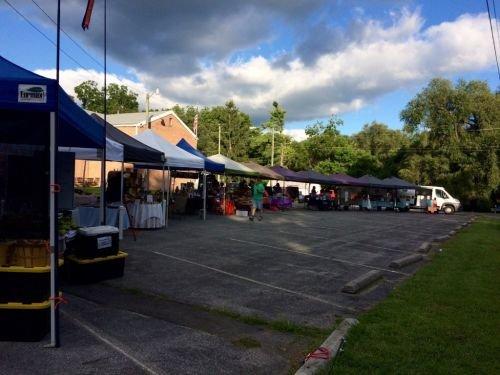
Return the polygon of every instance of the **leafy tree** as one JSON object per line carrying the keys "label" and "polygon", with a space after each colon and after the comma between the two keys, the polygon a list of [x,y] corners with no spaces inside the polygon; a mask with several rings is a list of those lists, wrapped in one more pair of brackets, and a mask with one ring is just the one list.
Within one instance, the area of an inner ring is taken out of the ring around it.
{"label": "leafy tree", "polygon": [[[284,156],[284,146],[286,141],[283,137],[283,132],[284,128],[286,111],[280,106],[278,102],[274,101],[272,104],[273,107],[270,113],[270,117],[268,121],[262,124],[262,128],[268,130],[271,134],[271,154],[274,146],[274,155],[271,155],[271,165],[272,163],[273,165],[276,153],[276,150],[281,150],[281,159],[283,162]],[[278,148],[276,144],[278,138],[281,147]]]}
{"label": "leafy tree", "polygon": [[357,163],[356,168],[360,171],[364,170],[368,173],[376,175],[380,177],[388,177],[396,173],[395,168],[399,155],[401,149],[409,145],[410,139],[407,134],[399,130],[393,130],[383,123],[373,122],[370,124],[365,124],[362,130],[353,136],[353,138],[358,148],[366,153]]}
{"label": "leafy tree", "polygon": [[198,116],[200,112],[197,107],[191,106],[189,106],[183,107],[177,104],[175,106],[171,108],[192,131],[195,117],[198,113]]}
{"label": "leafy tree", "polygon": [[500,133],[497,129],[500,125],[500,96],[493,93],[485,82],[475,81],[460,81],[455,85],[444,79],[434,79],[411,101],[401,113],[401,118],[405,123],[405,129],[413,138],[413,142],[402,164],[400,174],[419,182],[445,185],[462,200],[475,202],[489,199],[491,192],[497,188],[500,182],[498,160],[499,154]]}
{"label": "leafy tree", "polygon": [[[127,86],[112,83],[108,85],[107,96],[107,113],[119,113],[138,112],[138,107],[137,94],[129,90]],[[94,81],[89,80],[84,82],[83,82],[74,88],[77,97],[82,103],[82,108],[92,111],[101,113],[104,112],[104,88],[99,89],[97,83]]]}
{"label": "leafy tree", "polygon": [[84,109],[101,113],[104,111],[103,107],[103,96],[102,92],[98,87],[97,82],[89,80],[83,82],[74,88],[77,97],[81,102]]}
{"label": "leafy tree", "polygon": [[[108,85],[107,96],[108,96],[107,103],[107,109],[109,113],[123,113],[138,112],[138,107],[139,107],[137,99],[138,95],[130,90],[126,85],[120,85],[112,83]],[[104,97],[104,92],[102,94]]]}

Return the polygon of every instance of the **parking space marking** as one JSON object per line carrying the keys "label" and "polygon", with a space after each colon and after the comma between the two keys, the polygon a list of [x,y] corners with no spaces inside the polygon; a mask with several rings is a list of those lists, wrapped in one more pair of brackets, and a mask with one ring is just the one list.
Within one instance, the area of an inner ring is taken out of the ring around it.
{"label": "parking space marking", "polygon": [[237,242],[255,245],[293,253],[300,255],[313,257],[351,265],[373,269],[401,275],[405,276],[409,276],[409,274],[380,267],[367,265],[365,264],[350,261],[338,258],[329,257],[320,255],[303,252],[286,248],[265,244],[253,241],[249,241],[231,238],[229,240]]}
{"label": "parking space marking", "polygon": [[178,261],[183,262],[207,269],[219,273],[235,278],[248,282],[269,288],[295,295],[300,297],[318,302],[325,304],[350,312],[354,313],[356,310],[346,306],[340,305],[324,299],[311,295],[295,291],[285,288],[270,284],[246,277],[229,272],[203,264],[187,259],[163,253],[149,250],[144,250],[155,254],[170,258]]}
{"label": "parking space marking", "polygon": [[[408,253],[412,251],[407,251],[376,245],[371,244],[362,242],[360,241],[353,241],[341,240],[341,239],[338,241],[343,243],[338,245],[338,246],[333,247],[341,247],[352,244],[362,244],[363,246],[367,246],[375,248],[383,249],[384,250],[407,254]],[[315,238],[326,240],[338,240],[338,237],[331,237],[319,236],[315,235]],[[303,236],[302,234],[296,233],[280,230],[277,231],[280,233],[292,235],[298,235]],[[317,244],[319,245],[313,245],[312,247],[316,248],[324,245],[320,244]]]}
{"label": "parking space marking", "polygon": [[139,367],[149,374],[155,375],[159,375],[160,373],[152,369],[129,353],[112,342],[103,336],[95,329],[64,311],[61,311],[62,314],[71,320],[75,324],[86,330],[90,334],[110,347],[114,350],[120,353],[126,357]]}

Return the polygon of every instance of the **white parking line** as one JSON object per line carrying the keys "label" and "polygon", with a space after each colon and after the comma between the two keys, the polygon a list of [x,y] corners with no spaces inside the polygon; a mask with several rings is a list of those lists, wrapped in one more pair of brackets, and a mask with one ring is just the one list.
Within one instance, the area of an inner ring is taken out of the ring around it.
{"label": "white parking line", "polygon": [[152,369],[129,353],[112,342],[103,336],[95,329],[78,319],[68,314],[66,311],[62,310],[61,313],[72,321],[77,325],[84,329],[93,336],[107,345],[116,351],[120,353],[126,357],[139,367],[149,374],[156,375],[160,373]]}
{"label": "white parking line", "polygon": [[343,259],[323,256],[290,249],[271,245],[261,243],[252,241],[241,240],[239,239],[229,238],[229,240],[237,242],[255,245],[293,253],[300,255],[313,257],[332,261],[372,269],[379,270],[391,273],[398,274],[406,276],[409,276],[409,274],[380,267],[372,266],[360,263],[348,261]]}
{"label": "white parking line", "polygon": [[[411,252],[412,251],[407,251],[376,245],[366,243],[359,241],[350,241],[339,239],[337,238],[339,237],[331,237],[319,236],[315,235],[314,237],[318,239],[329,240],[338,240],[338,241],[343,243],[333,247],[341,247],[352,244],[361,244],[365,246],[382,249],[384,250],[407,254]],[[299,233],[295,233],[281,230],[278,230],[279,233],[298,236],[303,236],[303,235]],[[317,244],[319,245],[315,245],[312,247],[319,247],[324,245],[322,244]]]}
{"label": "white parking line", "polygon": [[201,267],[216,272],[229,276],[252,283],[266,287],[302,297],[303,298],[311,300],[339,308],[343,310],[351,312],[355,312],[355,310],[346,306],[339,305],[324,299],[314,296],[284,288],[256,280],[243,276],[232,273],[219,269],[209,266],[187,259],[155,251],[145,250],[146,251],[162,256]]}

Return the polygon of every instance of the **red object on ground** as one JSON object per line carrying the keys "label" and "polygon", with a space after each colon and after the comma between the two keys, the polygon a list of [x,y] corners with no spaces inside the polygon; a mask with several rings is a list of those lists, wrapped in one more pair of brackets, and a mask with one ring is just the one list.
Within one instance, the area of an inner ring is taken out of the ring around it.
{"label": "red object on ground", "polygon": [[314,351],[310,353],[306,356],[305,361],[306,361],[311,358],[321,359],[328,360],[330,359],[330,352],[328,348],[322,347],[320,347]]}

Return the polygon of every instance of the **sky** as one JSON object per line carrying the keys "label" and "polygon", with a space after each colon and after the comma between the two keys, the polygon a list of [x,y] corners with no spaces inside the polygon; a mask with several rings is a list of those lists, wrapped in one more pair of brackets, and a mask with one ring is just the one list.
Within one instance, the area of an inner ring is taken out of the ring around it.
{"label": "sky", "polygon": [[[489,22],[484,1],[460,0],[218,0],[150,0],[145,2],[108,0],[108,81],[127,85],[138,94],[139,106],[144,107],[146,93],[159,89],[160,93],[151,98],[151,108],[167,108],[176,104],[202,106],[222,105],[230,98],[258,124],[267,120],[273,101],[278,101],[287,112],[285,130],[298,139],[304,137],[304,126],[338,115],[344,122],[342,133],[353,134],[372,121],[384,122],[393,129],[402,128],[398,113],[433,77],[443,77],[455,81],[462,78],[487,81],[494,91],[499,86]],[[0,0],[0,55],[43,76],[55,77],[55,25],[42,10],[56,20],[56,0]],[[96,0],[89,30],[83,32],[81,24],[87,0],[64,0],[61,12],[62,28],[71,38],[62,33],[61,85],[72,96],[74,86],[89,79],[103,83],[103,0]]]}

